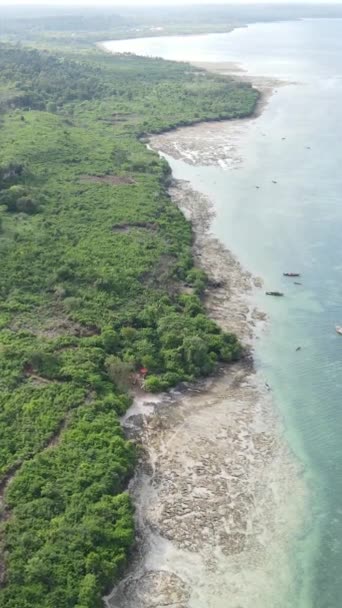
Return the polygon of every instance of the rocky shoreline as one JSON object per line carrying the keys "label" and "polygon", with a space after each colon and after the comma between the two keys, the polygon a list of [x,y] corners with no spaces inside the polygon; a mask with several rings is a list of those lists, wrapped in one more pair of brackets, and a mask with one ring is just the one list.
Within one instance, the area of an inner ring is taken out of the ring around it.
{"label": "rocky shoreline", "polygon": [[[236,364],[222,367],[217,376],[152,400],[147,396],[137,398],[122,422],[127,434],[141,444],[140,462],[130,488],[136,509],[137,543],[132,563],[124,579],[105,600],[107,608],[227,608],[275,608],[274,598],[289,595],[286,552],[290,541],[296,535],[305,500],[305,490],[299,469],[283,438],[281,423],[277,415],[271,392],[266,389],[264,379],[255,371],[251,358]],[[212,287],[207,290],[205,301],[208,313],[225,330],[234,332],[250,351],[255,328],[265,321],[265,315],[256,310],[249,295],[263,283],[243,269],[238,261],[209,231],[215,208],[204,195],[193,191],[187,182],[172,181],[170,196],[192,223],[194,234],[194,255],[196,264],[208,273]],[[234,155],[225,148],[229,135],[224,129],[240,128],[244,120],[227,123],[208,123],[153,137],[150,144],[153,149],[196,163],[220,164],[234,161]],[[213,135],[208,145],[208,128]]]}

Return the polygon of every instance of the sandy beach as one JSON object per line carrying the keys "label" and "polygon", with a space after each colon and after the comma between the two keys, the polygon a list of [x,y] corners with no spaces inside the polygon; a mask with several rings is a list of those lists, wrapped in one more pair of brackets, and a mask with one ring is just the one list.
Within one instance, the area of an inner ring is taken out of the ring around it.
{"label": "sandy beach", "polygon": [[[290,595],[289,581],[293,580],[286,557],[289,544],[297,535],[305,508],[306,490],[299,465],[288,449],[272,395],[265,385],[266,380],[255,371],[252,358],[253,339],[256,329],[266,322],[265,315],[254,308],[251,293],[262,286],[262,279],[253,277],[211,233],[211,221],[216,211],[213,202],[191,188],[187,182],[173,181],[170,188],[170,196],[192,223],[194,234],[193,252],[196,264],[207,272],[211,282],[204,299],[209,314],[224,330],[235,332],[246,348],[246,358],[237,364],[221,367],[217,376],[152,400],[147,396],[137,398],[123,420],[126,433],[141,444],[140,462],[130,489],[136,509],[137,543],[132,562],[125,578],[105,600],[109,608],[159,608],[166,606],[179,608],[275,608],[282,606],[282,598]],[[257,120],[257,114],[250,119],[216,123],[204,123],[152,137],[149,144],[153,149],[193,164],[215,164],[229,170],[240,162],[237,142],[239,130],[248,128],[248,120]],[[274,88],[270,86],[270,90],[264,93],[258,112],[263,108]]]}

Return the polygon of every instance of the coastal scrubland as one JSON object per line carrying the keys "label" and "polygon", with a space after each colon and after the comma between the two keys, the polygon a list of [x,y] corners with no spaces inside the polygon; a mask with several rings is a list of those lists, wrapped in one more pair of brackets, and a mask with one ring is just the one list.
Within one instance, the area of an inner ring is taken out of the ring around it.
{"label": "coastal scrubland", "polygon": [[188,65],[131,56],[110,56],[98,51],[53,53],[3,44],[0,48],[0,452],[1,531],[0,606],[7,608],[92,608],[103,605],[101,597],[123,572],[134,538],[133,509],[126,488],[137,458],[136,447],[123,436],[118,419],[128,408],[135,382],[157,392],[211,373],[219,362],[231,362],[241,357],[241,348],[235,336],[224,332],[206,316],[202,300],[208,277],[192,264],[192,227],[171,201],[167,191],[170,179],[169,166],[143,143],[149,134],[204,120],[243,117],[253,112],[259,94],[249,85],[198,70]]}

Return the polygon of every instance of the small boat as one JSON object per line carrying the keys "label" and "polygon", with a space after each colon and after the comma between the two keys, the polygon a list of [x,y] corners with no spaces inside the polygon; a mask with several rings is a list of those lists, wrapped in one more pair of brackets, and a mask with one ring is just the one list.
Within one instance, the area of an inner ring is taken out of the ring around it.
{"label": "small boat", "polygon": [[300,282],[296,282],[295,280],[294,284],[297,285],[302,285],[302,283]]}
{"label": "small boat", "polygon": [[274,184],[275,184],[279,183],[275,180],[272,180],[273,185]]}
{"label": "small boat", "polygon": [[292,272],[285,272],[284,271],[283,276],[288,277],[300,277],[300,273]]}
{"label": "small boat", "polygon": [[336,326],[336,328],[335,328],[337,333],[341,335],[342,335],[342,327],[340,326]]}
{"label": "small boat", "polygon": [[256,185],[256,187],[255,185],[256,189],[260,189],[260,186]]}
{"label": "small boat", "polygon": [[301,346],[299,346],[296,348],[296,352],[300,351],[301,350]]}
{"label": "small boat", "polygon": [[265,291],[266,295],[271,296],[275,296],[280,297],[284,296],[284,293],[277,291],[267,291],[266,293]]}

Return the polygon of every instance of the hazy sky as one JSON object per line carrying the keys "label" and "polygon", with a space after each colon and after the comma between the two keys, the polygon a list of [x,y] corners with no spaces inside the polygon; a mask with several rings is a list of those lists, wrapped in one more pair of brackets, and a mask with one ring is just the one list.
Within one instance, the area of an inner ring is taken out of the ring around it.
{"label": "hazy sky", "polygon": [[[255,4],[260,3],[281,4],[324,4],[324,0],[97,0],[9,0],[0,0],[0,6],[17,5],[41,5],[60,6],[64,5],[70,7],[74,5],[101,6],[123,6],[130,5],[134,6],[155,5],[165,6],[180,5],[192,5],[201,4],[205,5],[218,4]],[[331,3],[342,4],[342,0],[332,0]]]}

